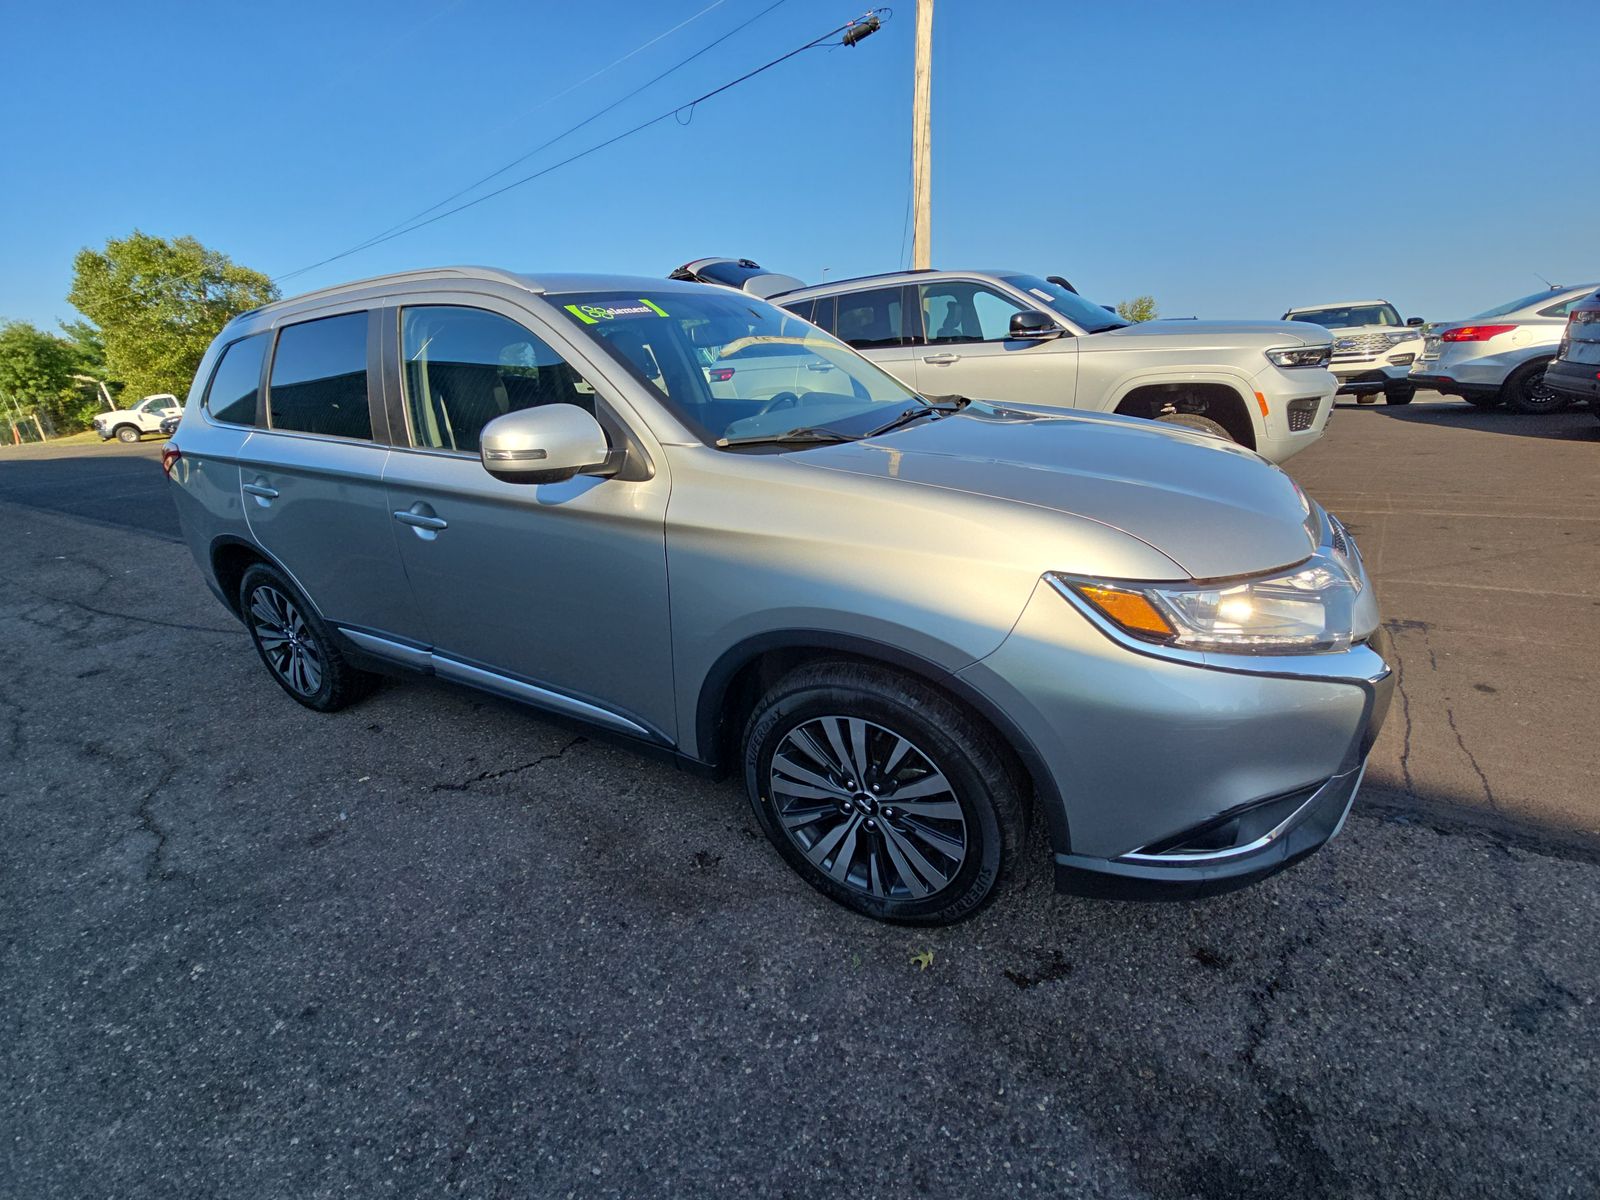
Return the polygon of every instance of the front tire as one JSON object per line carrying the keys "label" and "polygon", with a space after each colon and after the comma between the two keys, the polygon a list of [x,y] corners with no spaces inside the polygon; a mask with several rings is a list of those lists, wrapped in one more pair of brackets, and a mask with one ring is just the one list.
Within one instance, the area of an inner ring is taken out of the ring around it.
{"label": "front tire", "polygon": [[1561,411],[1570,405],[1570,399],[1548,387],[1543,380],[1550,360],[1537,360],[1525,364],[1513,371],[1502,386],[1501,397],[1509,407],[1524,414],[1539,415]]}
{"label": "front tire", "polygon": [[120,425],[115,431],[116,439],[125,444],[138,443],[141,439],[141,432],[135,427],[128,425]]}
{"label": "front tire", "polygon": [[1415,385],[1394,385],[1385,389],[1384,394],[1386,405],[1409,405],[1415,397],[1416,389]]}
{"label": "front tire", "polygon": [[269,674],[295,701],[318,712],[331,712],[343,708],[371,690],[375,678],[350,666],[343,658],[328,626],[283,573],[265,564],[256,564],[244,572],[239,590],[239,608],[256,649]]}
{"label": "front tire", "polygon": [[833,660],[799,668],[779,680],[757,704],[743,735],[745,781],[756,819],[784,860],[814,888],[852,910],[880,920],[919,925],[949,924],[969,916],[985,904],[1011,872],[1025,833],[1023,802],[1005,754],[990,732],[951,699],[915,677],[875,665]]}
{"label": "front tire", "polygon": [[1194,413],[1169,413],[1155,418],[1158,422],[1170,424],[1212,435],[1226,441],[1234,441],[1233,437],[1223,425],[1213,419]]}

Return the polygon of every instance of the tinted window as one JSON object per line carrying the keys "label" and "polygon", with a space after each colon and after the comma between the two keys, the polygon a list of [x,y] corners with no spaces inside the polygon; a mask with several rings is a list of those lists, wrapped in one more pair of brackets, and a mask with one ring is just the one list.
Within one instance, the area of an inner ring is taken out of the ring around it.
{"label": "tinted window", "polygon": [[1325,328],[1333,329],[1380,325],[1385,326],[1399,326],[1403,324],[1397,311],[1390,305],[1349,306],[1295,311],[1286,315],[1285,320],[1313,323]]}
{"label": "tinted window", "polygon": [[477,453],[483,425],[507,412],[548,404],[573,404],[595,413],[595,389],[543,341],[515,321],[481,310],[459,307],[420,307],[403,309],[401,331],[404,382],[413,441],[417,446]]}
{"label": "tinted window", "polygon": [[924,323],[930,344],[961,342],[1000,341],[1008,338],[1010,317],[1025,308],[990,289],[974,283],[956,281],[925,285],[919,287]]}
{"label": "tinted window", "polygon": [[1053,281],[1030,275],[1008,275],[1002,277],[1007,284],[1036,299],[1067,318],[1090,334],[1130,325],[1129,321]]}
{"label": "tinted window", "polygon": [[266,335],[258,334],[233,343],[226,348],[211,378],[206,395],[205,405],[214,419],[234,424],[253,425],[256,420],[258,391],[262,361],[267,341]]}
{"label": "tinted window", "polygon": [[803,320],[813,321],[813,315],[817,301],[809,299],[783,306]]}
{"label": "tinted window", "polygon": [[1539,310],[1540,315],[1548,317],[1565,317],[1569,315],[1574,307],[1590,298],[1591,293],[1580,293],[1561,303]]}
{"label": "tinted window", "polygon": [[367,313],[354,313],[287,326],[280,330],[269,382],[269,420],[271,428],[366,440],[372,439],[367,389]]}
{"label": "tinted window", "polygon": [[915,340],[915,330],[907,327],[907,316],[903,302],[904,289],[897,286],[841,295],[838,299],[837,324],[833,331],[841,340],[858,349],[878,348],[912,344]]}

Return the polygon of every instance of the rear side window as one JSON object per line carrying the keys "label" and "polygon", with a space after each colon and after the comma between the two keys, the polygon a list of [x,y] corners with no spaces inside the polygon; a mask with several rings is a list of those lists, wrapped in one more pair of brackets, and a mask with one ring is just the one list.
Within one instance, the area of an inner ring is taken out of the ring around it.
{"label": "rear side window", "polygon": [[1561,303],[1539,310],[1541,316],[1566,318],[1576,306],[1590,299],[1592,293],[1585,293],[1572,297]]}
{"label": "rear side window", "polygon": [[208,385],[205,402],[208,413],[217,421],[242,425],[255,425],[261,366],[268,338],[265,334],[257,334],[233,343],[225,349]]}
{"label": "rear side window", "polygon": [[541,339],[516,322],[490,312],[466,307],[441,306],[405,308],[400,321],[405,390],[414,446],[477,453],[483,425],[508,412],[548,404],[573,404],[595,414],[595,389]]}
{"label": "rear side window", "polygon": [[286,326],[279,331],[269,384],[269,421],[271,428],[363,440],[372,440],[367,384],[367,314],[363,312],[337,316]]}
{"label": "rear side window", "polygon": [[910,327],[904,301],[904,289],[897,286],[841,295],[838,300],[836,336],[858,350],[914,344],[916,331]]}

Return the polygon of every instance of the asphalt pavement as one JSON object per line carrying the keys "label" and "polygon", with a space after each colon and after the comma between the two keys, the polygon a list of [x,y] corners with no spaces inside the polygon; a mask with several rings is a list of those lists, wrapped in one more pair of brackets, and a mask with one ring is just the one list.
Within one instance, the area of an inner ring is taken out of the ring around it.
{"label": "asphalt pavement", "polygon": [[1339,839],[1300,866],[1249,890],[1202,902],[1136,906],[1055,896],[1039,845],[1014,892],[966,924],[931,932],[885,927],[848,914],[799,883],[760,837],[734,782],[706,782],[587,733],[433,681],[397,683],[333,717],[303,711],[268,681],[244,634],[205,589],[176,533],[155,444],[0,452],[0,1194],[22,1197],[651,1196],[1577,1197],[1598,1193],[1600,804],[1593,701],[1600,628],[1600,422],[1587,412],[1528,419],[1425,398],[1406,409],[1341,406],[1324,441],[1289,465],[1308,490],[1347,517],[1369,560],[1401,658],[1402,686],[1356,810]]}

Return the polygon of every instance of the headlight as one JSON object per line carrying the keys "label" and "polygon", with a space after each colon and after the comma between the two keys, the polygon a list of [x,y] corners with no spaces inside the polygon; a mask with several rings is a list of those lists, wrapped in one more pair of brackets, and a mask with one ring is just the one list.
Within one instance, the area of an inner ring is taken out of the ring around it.
{"label": "headlight", "polygon": [[1327,366],[1331,359],[1332,348],[1331,343],[1319,346],[1273,348],[1266,351],[1266,356],[1274,365],[1284,368],[1314,368]]}
{"label": "headlight", "polygon": [[1163,585],[1102,581],[1053,574],[1051,578],[1058,588],[1067,588],[1120,630],[1143,641],[1191,650],[1259,654],[1317,653],[1341,651],[1374,632],[1377,609],[1363,593],[1362,573],[1329,547],[1323,547],[1312,558],[1286,571],[1258,578],[1207,584]]}
{"label": "headlight", "polygon": [[1394,331],[1387,334],[1391,347],[1421,338],[1422,334],[1418,329],[1409,327],[1403,330]]}

